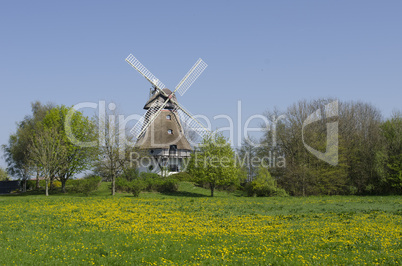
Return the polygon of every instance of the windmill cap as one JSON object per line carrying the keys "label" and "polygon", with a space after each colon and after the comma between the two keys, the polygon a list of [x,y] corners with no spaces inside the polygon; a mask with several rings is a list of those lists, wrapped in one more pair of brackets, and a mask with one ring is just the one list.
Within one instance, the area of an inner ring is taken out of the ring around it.
{"label": "windmill cap", "polygon": [[[163,95],[159,90],[148,100],[144,107],[144,109],[148,109],[155,103],[160,103],[160,105],[168,99],[168,98],[173,100],[173,101],[177,102],[177,99],[175,95],[169,97],[172,93],[171,89],[165,88],[162,90],[167,96]],[[169,101],[166,106],[165,108],[168,109],[173,109],[175,106],[175,104],[170,101]]]}

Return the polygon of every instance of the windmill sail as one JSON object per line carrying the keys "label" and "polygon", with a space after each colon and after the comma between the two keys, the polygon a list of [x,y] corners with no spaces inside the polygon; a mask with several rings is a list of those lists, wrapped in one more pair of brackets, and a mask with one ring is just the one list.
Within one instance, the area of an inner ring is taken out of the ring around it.
{"label": "windmill sail", "polygon": [[155,118],[157,114],[160,109],[160,105],[154,103],[146,112],[143,117],[142,116],[130,131],[131,135],[132,133],[136,139],[138,139],[146,129],[149,125]]}
{"label": "windmill sail", "polygon": [[175,91],[176,91],[182,96],[194,82],[201,74],[205,69],[208,66],[200,57],[197,61],[189,71],[183,78],[176,87]]}
{"label": "windmill sail", "polygon": [[125,60],[127,62],[134,68],[152,84],[158,89],[161,91],[165,88],[165,85],[158,79],[144,66],[140,63],[138,59],[133,56],[131,53]]}
{"label": "windmill sail", "polygon": [[178,105],[176,110],[179,115],[181,122],[185,125],[184,128],[188,132],[185,132],[186,136],[188,135],[189,136],[194,132],[200,136],[203,139],[206,135],[210,134],[210,129],[209,129],[198,120],[196,119],[194,115],[193,115],[182,106]]}

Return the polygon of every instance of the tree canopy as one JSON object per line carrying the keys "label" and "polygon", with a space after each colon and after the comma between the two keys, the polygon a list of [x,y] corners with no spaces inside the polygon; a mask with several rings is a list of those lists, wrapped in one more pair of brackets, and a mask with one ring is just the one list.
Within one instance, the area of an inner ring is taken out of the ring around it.
{"label": "tree canopy", "polygon": [[[37,126],[43,119],[48,111],[53,108],[53,104],[48,104],[44,105],[37,101],[31,104],[32,114],[25,117],[22,121],[17,124],[17,129],[15,133],[10,135],[8,144],[2,146],[5,156],[8,172],[13,176],[20,178],[23,182],[23,191],[26,191],[26,182],[35,171],[37,172],[37,178],[39,174],[38,170],[30,159],[30,153],[28,148],[32,143],[34,134],[37,128]],[[37,180],[37,187],[39,186],[38,179]]]}
{"label": "tree canopy", "polygon": [[393,117],[382,124],[380,128],[381,130],[381,135],[383,138],[383,144],[381,149],[377,153],[378,167],[378,171],[381,178],[380,180],[381,190],[388,190],[398,194],[402,194],[402,113],[394,113]]}
{"label": "tree canopy", "polygon": [[57,177],[62,183],[63,192],[65,189],[65,182],[72,176],[90,168],[93,160],[95,147],[84,147],[74,144],[68,136],[67,131],[74,135],[74,139],[87,142],[94,140],[94,125],[88,118],[66,106],[55,106],[51,104],[43,105],[39,102],[32,103],[32,115],[24,117],[24,120],[17,124],[17,128],[16,133],[10,135],[8,144],[2,146],[5,153],[6,160],[10,174],[18,177],[24,181],[24,192],[26,189],[26,182],[36,171],[37,183],[37,187],[39,183],[39,177],[44,177],[48,181],[52,181]]}
{"label": "tree canopy", "polygon": [[43,127],[48,130],[53,129],[56,131],[57,139],[60,139],[61,145],[65,153],[64,155],[59,157],[57,162],[58,166],[57,171],[53,174],[61,181],[63,193],[65,190],[65,185],[67,180],[73,176],[91,168],[96,156],[96,145],[88,147],[72,142],[89,143],[96,140],[95,124],[81,113],[62,105],[49,110],[43,120]]}
{"label": "tree canopy", "polygon": [[237,166],[236,163],[235,153],[226,139],[220,134],[213,134],[207,136],[204,138],[191,156],[187,171],[198,181],[208,183],[211,191],[211,197],[213,197],[216,186],[233,184],[238,182],[240,170]]}

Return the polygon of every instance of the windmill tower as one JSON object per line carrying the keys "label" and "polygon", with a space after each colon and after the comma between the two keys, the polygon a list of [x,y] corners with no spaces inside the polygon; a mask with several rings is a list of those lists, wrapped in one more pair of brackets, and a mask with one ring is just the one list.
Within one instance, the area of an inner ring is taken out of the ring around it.
{"label": "windmill tower", "polygon": [[189,157],[192,150],[190,143],[195,140],[189,137],[196,135],[202,137],[206,134],[209,134],[209,130],[183,107],[178,102],[175,93],[184,94],[204,70],[208,65],[200,58],[179,83],[173,92],[165,87],[165,85],[161,82],[131,54],[125,60],[152,84],[152,88],[150,89],[149,98],[144,107],[146,113],[137,123],[132,129],[131,132],[136,139],[136,146],[147,153],[149,157],[147,164],[140,166],[140,171],[151,171],[159,173],[166,169],[170,172],[178,172],[183,169],[183,160]]}

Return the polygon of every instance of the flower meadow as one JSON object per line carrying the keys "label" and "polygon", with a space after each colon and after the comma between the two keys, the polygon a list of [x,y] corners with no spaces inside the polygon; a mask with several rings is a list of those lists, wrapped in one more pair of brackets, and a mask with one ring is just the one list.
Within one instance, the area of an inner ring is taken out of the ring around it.
{"label": "flower meadow", "polygon": [[266,265],[290,265],[362,264],[397,265],[402,263],[402,197],[352,197],[348,196],[292,198],[250,198],[221,193],[213,198],[188,194],[167,195],[155,193],[142,193],[138,199],[128,194],[120,194],[116,196],[99,196],[85,197],[77,195],[25,196],[0,196],[0,265],[36,265],[40,264],[57,265],[241,265],[247,264]]}

